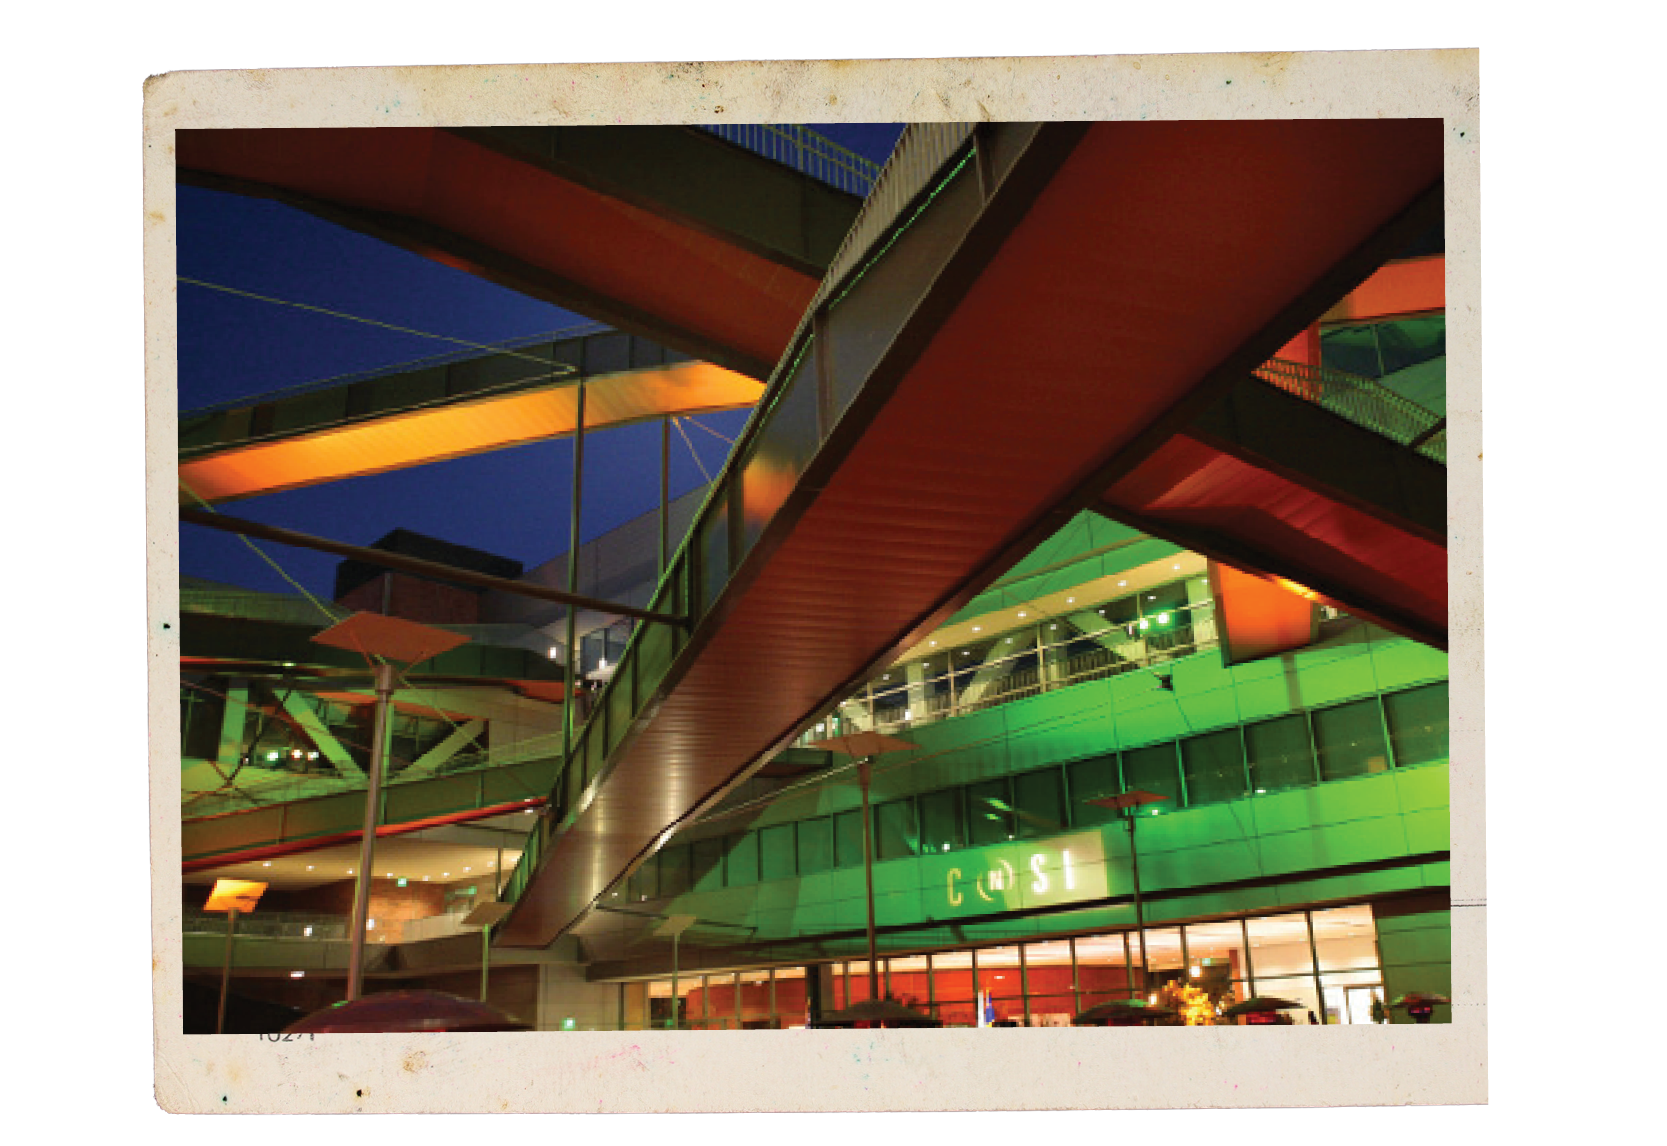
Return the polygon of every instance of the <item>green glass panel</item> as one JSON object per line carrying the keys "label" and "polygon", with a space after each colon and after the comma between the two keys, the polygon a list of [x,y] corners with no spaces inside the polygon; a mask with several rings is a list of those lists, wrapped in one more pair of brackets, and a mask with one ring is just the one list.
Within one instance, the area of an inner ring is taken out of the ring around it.
{"label": "green glass panel", "polygon": [[746,886],[758,882],[759,875],[758,850],[758,837],[756,833],[743,833],[731,837],[726,867],[727,871],[726,880],[727,886]]}
{"label": "green glass panel", "polygon": [[1246,792],[1244,764],[1238,728],[1185,738],[1180,743],[1189,806],[1243,798]]}
{"label": "green glass panel", "polygon": [[1159,806],[1171,811],[1181,806],[1179,781],[1174,743],[1166,742],[1126,751],[1123,755],[1123,768],[1125,781],[1129,788],[1150,792],[1166,797],[1169,803]]}
{"label": "green glass panel", "polygon": [[761,880],[771,880],[793,878],[796,874],[796,849],[793,823],[764,827],[759,834],[761,856],[760,863]]}
{"label": "green glass panel", "polygon": [[1287,716],[1246,726],[1245,732],[1253,789],[1263,793],[1312,784],[1317,780],[1307,713],[1296,713]]}
{"label": "green glass panel", "polygon": [[619,744],[629,727],[634,714],[631,682],[631,671],[636,657],[632,656],[617,666],[613,680],[606,687],[607,725],[607,745],[610,750]]}
{"label": "green glass panel", "polygon": [[1386,721],[1389,728],[1396,765],[1405,767],[1447,759],[1449,755],[1448,683],[1444,681],[1438,683],[1383,696]]}
{"label": "green glass panel", "polygon": [[1377,697],[1372,697],[1357,702],[1315,711],[1313,715],[1315,742],[1322,777],[1328,781],[1382,771],[1389,767]]}
{"label": "green glass panel", "polygon": [[836,865],[841,868],[859,867],[864,863],[863,851],[864,847],[861,810],[853,810],[840,813],[834,817],[835,851]]}
{"label": "green glass panel", "polygon": [[975,847],[1008,841],[1016,834],[1010,810],[1011,802],[1006,777],[967,786],[967,813],[970,843]]}
{"label": "green glass panel", "polygon": [[744,514],[744,548],[749,550],[788,494],[818,448],[814,340],[809,342],[781,397],[771,406],[766,423],[749,449],[748,457],[741,468]]}
{"label": "green glass panel", "polygon": [[701,612],[708,610],[721,592],[729,574],[728,559],[728,495],[720,496],[710,503],[699,527],[699,575]]}
{"label": "green glass panel", "polygon": [[1014,776],[1014,798],[1017,811],[1017,834],[1022,838],[1053,834],[1063,830],[1066,825],[1061,771],[1057,768],[1044,768]]}
{"label": "green glass panel", "polygon": [[1117,756],[1114,752],[1102,756],[1074,762],[1067,766],[1067,777],[1070,795],[1070,815],[1072,825],[1078,827],[1096,826],[1116,820],[1117,812],[1088,802],[1094,798],[1116,796],[1121,790]]}
{"label": "green glass panel", "polygon": [[658,857],[659,893],[663,898],[683,894],[689,890],[691,881],[690,870],[690,849],[686,844],[663,849]]}
{"label": "green glass panel", "polygon": [[876,860],[888,860],[908,857],[918,854],[918,832],[913,801],[906,799],[879,804],[874,808]]}
{"label": "green glass panel", "polygon": [[693,889],[697,891],[715,890],[723,886],[725,841],[721,836],[694,841],[691,846],[691,878]]}
{"label": "green glass panel", "polygon": [[966,833],[959,788],[926,793],[918,798],[921,821],[921,843],[924,853],[940,853],[966,847]]}
{"label": "green glass panel", "polygon": [[800,875],[807,875],[829,870],[834,864],[833,821],[828,817],[819,817],[797,823],[797,838],[798,870]]}

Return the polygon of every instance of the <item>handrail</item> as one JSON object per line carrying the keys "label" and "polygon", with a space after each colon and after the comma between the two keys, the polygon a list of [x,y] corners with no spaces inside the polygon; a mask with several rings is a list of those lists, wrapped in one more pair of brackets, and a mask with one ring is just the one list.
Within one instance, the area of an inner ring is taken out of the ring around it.
{"label": "handrail", "polygon": [[736,145],[855,195],[866,198],[881,169],[881,165],[802,125],[792,124],[702,124],[702,129]]}
{"label": "handrail", "polygon": [[255,406],[324,389],[329,389],[398,374],[487,358],[547,343],[553,343],[610,332],[613,328],[598,322],[586,322],[571,327],[484,344],[489,350],[471,348],[455,350],[383,366],[312,380],[251,395],[224,400],[179,412],[179,419],[182,424],[188,420],[236,409]]}
{"label": "handrail", "polygon": [[1331,368],[1273,358],[1252,371],[1258,378],[1285,392],[1305,400],[1445,464],[1445,418],[1392,391],[1372,379]]}

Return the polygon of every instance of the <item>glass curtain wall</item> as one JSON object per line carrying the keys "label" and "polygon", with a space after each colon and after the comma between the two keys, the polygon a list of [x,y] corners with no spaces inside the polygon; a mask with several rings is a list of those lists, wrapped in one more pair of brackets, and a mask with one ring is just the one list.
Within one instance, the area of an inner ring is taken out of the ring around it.
{"label": "glass curtain wall", "polygon": [[[1146,929],[1147,978],[1142,984],[1139,935],[1129,931],[892,957],[879,961],[880,994],[938,1018],[946,1026],[976,1026],[986,1001],[997,1023],[1034,1026],[1069,1026],[1076,1015],[1100,1003],[1131,998],[1151,999],[1174,987],[1202,991],[1214,1013],[1256,997],[1285,1003],[1276,1022],[1344,1024],[1370,1023],[1385,1000],[1373,914],[1366,904]],[[708,972],[678,979],[678,1014],[685,1029],[749,1029],[803,1027],[807,1021],[806,968],[788,967],[771,970]],[[853,959],[828,966],[831,992],[823,997],[827,1010],[842,1009],[870,997],[867,961]],[[674,1013],[670,979],[627,985],[630,990],[646,989],[646,1025],[657,1030],[671,1027]],[[645,1009],[633,1005],[627,1014],[642,1015]]]}

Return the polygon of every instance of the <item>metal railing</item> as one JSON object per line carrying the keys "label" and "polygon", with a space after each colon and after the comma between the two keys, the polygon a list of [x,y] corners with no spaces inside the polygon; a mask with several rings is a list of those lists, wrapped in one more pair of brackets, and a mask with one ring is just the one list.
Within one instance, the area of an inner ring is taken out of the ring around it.
{"label": "metal railing", "polygon": [[[225,411],[255,406],[324,389],[330,389],[398,374],[403,374],[501,355],[513,355],[525,348],[610,332],[613,328],[605,324],[591,321],[554,331],[468,347],[361,371],[332,376],[180,411],[179,420],[182,426],[191,421]],[[548,366],[544,365],[542,377],[548,374]]]}
{"label": "metal railing", "polygon": [[834,256],[812,303],[806,309],[805,324],[826,299],[861,265],[884,254],[884,249],[873,250],[884,235],[898,222],[906,208],[932,183],[940,178],[944,164],[966,143],[976,125],[971,122],[959,123],[919,123],[906,126],[887,164],[879,171],[854,222]]}
{"label": "metal railing", "polygon": [[[252,914],[240,914],[236,926],[236,935],[241,938],[271,938],[321,941],[328,940],[348,940],[349,922],[347,916],[288,912],[257,912]],[[227,928],[226,916],[222,913],[188,910],[182,913],[182,935],[207,934],[224,935]]]}
{"label": "metal railing", "polygon": [[[830,717],[812,726],[798,740],[805,747],[827,735],[856,730],[894,731],[957,717],[1082,683],[1145,669],[1216,647],[1219,643],[1212,601],[1201,601],[1172,609],[1173,622],[1161,631],[1140,631],[1137,621],[1084,631],[1060,640],[1029,643],[1014,652],[960,668],[895,684],[870,682],[861,692],[841,703]],[[1100,642],[1098,647],[1071,653],[1069,649],[1086,641]],[[906,675],[906,666],[892,666],[890,676]],[[1114,649],[1104,642],[1115,635],[1124,638]],[[946,654],[952,661],[965,650],[954,648]],[[982,685],[973,690],[965,683],[981,679]]]}
{"label": "metal railing", "polygon": [[859,197],[867,197],[882,166],[801,125],[791,124],[702,124],[703,129],[741,147]]}
{"label": "metal railing", "polygon": [[1445,419],[1368,378],[1333,369],[1273,358],[1255,369],[1254,374],[1276,388],[1317,405],[1353,423],[1406,446],[1429,434],[1415,449],[1445,465],[1445,428],[1437,429]]}

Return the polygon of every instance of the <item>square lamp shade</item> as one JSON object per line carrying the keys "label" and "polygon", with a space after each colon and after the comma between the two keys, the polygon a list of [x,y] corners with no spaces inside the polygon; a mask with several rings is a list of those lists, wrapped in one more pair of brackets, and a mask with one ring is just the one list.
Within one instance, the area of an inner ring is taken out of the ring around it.
{"label": "square lamp shade", "polygon": [[246,914],[253,911],[268,885],[264,882],[227,879],[217,879],[210,897],[205,905],[204,910],[213,912],[230,911]]}
{"label": "square lamp shade", "polygon": [[1168,797],[1147,791],[1135,789],[1113,796],[1087,800],[1086,802],[1118,811],[1168,799]]}
{"label": "square lamp shade", "polygon": [[896,751],[912,749],[918,747],[916,743],[870,731],[866,731],[837,736],[809,743],[808,747],[825,750],[850,757],[868,757]]}
{"label": "square lamp shade", "polygon": [[313,636],[314,642],[368,655],[375,655],[407,664],[414,664],[448,651],[468,642],[469,637],[395,617],[361,611]]}

